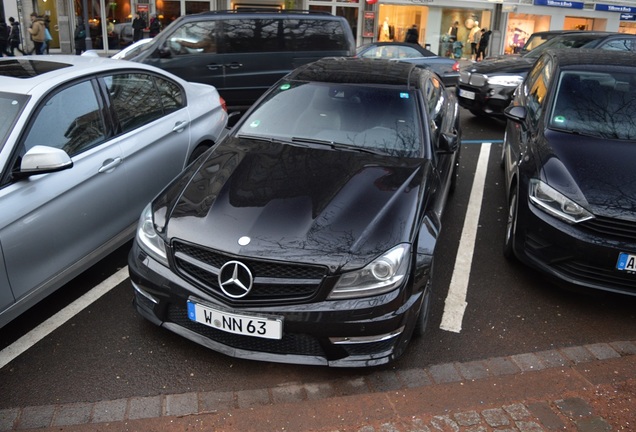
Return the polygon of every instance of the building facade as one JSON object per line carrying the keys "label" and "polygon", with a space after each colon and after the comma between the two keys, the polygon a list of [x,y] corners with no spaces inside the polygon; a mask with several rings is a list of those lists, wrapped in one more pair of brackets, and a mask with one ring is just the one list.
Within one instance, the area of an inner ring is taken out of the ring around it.
{"label": "building facade", "polygon": [[470,58],[470,40],[473,34],[483,29],[492,30],[490,54],[512,53],[520,48],[530,34],[537,31],[567,29],[600,30],[636,33],[636,0],[609,3],[583,2],[563,0],[317,0],[0,0],[0,18],[7,20],[11,15],[20,21],[25,45],[30,45],[27,29],[30,24],[29,14],[34,11],[46,18],[53,37],[50,46],[53,52],[74,53],[73,33],[79,16],[88,22],[87,46],[109,56],[131,42],[131,23],[135,14],[139,14],[149,26],[151,17],[156,16],[164,28],[180,16],[204,11],[249,8],[311,9],[346,17],[352,28],[358,45],[378,40],[403,41],[409,28],[416,24],[419,34],[419,43],[439,55],[452,56],[456,53],[453,46],[454,32],[461,45],[461,57]]}

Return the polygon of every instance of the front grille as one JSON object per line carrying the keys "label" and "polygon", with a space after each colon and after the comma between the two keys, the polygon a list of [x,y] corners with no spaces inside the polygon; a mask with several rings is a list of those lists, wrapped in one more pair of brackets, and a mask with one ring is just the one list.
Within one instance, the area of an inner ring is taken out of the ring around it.
{"label": "front grille", "polygon": [[476,73],[473,73],[470,77],[470,79],[469,84],[473,86],[480,87],[482,87],[486,85],[487,81],[487,77],[484,75]]}
{"label": "front grille", "polygon": [[[326,267],[295,264],[280,263],[250,258],[238,257],[178,241],[173,241],[173,256],[177,270],[181,275],[194,282],[208,293],[221,299],[226,303],[235,305],[244,304],[280,302],[293,302],[306,301],[316,295],[327,272]],[[239,299],[231,299],[224,294],[219,286],[217,278],[220,268],[227,262],[233,260],[240,261],[248,267],[254,278],[254,286],[246,297]]]}
{"label": "front grille", "polygon": [[604,237],[605,238],[636,243],[636,221],[630,221],[598,216],[594,218],[579,224],[581,228],[589,230]]}
{"label": "front grille", "polygon": [[278,340],[267,339],[224,332],[191,320],[187,317],[187,309],[178,307],[173,304],[169,306],[168,315],[168,320],[180,326],[188,329],[200,335],[229,347],[254,352],[259,352],[276,354],[299,355],[325,357],[325,353],[317,339],[309,335],[303,334],[296,334],[285,332],[282,339]]}
{"label": "front grille", "polygon": [[600,285],[628,293],[636,293],[636,275],[623,271],[613,270],[595,266],[589,263],[572,260],[562,261],[552,266],[559,272],[579,281],[586,282],[593,285]]}

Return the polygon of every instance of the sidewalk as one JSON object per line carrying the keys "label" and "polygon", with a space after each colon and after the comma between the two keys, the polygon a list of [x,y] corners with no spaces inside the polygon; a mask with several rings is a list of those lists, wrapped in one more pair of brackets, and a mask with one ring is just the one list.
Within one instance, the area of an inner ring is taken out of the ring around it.
{"label": "sidewalk", "polygon": [[441,364],[422,369],[371,371],[367,375],[362,369],[359,379],[314,384],[290,383],[271,388],[230,392],[204,392],[132,398],[109,401],[0,410],[0,430],[77,431],[213,431],[236,432],[256,431],[373,432],[439,431],[472,432],[503,431],[510,432],[566,431],[589,432],[636,430],[636,341],[623,341],[608,344],[604,343],[460,363]]}

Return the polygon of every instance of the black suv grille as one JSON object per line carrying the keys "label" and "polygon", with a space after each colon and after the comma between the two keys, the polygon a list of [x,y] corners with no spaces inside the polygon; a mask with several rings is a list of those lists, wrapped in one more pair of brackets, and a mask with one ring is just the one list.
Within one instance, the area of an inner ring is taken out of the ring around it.
{"label": "black suv grille", "polygon": [[[179,273],[200,286],[210,294],[222,299],[226,303],[234,305],[275,302],[296,302],[310,299],[316,295],[327,272],[326,267],[295,264],[286,264],[249,258],[238,257],[178,241],[173,241],[173,258]],[[233,260],[239,261],[248,267],[254,278],[254,286],[246,297],[239,299],[233,299],[225,295],[219,286],[217,278],[220,268],[227,262]]]}
{"label": "black suv grille", "polygon": [[591,219],[580,224],[580,226],[599,234],[606,238],[631,242],[636,242],[636,222],[605,217],[597,216],[593,219]]}

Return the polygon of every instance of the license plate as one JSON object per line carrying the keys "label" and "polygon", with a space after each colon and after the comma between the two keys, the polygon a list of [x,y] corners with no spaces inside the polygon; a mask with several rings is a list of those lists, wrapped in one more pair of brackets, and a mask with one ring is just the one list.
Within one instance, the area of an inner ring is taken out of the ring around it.
{"label": "license plate", "polygon": [[617,264],[617,270],[631,271],[636,272],[636,255],[632,255],[627,253],[619,253],[619,256]]}
{"label": "license plate", "polygon": [[269,339],[282,339],[283,318],[257,315],[238,314],[206,306],[190,301],[187,302],[189,319],[225,332]]}
{"label": "license plate", "polygon": [[473,92],[461,89],[459,89],[459,96],[464,98],[474,100],[475,98],[475,93]]}

